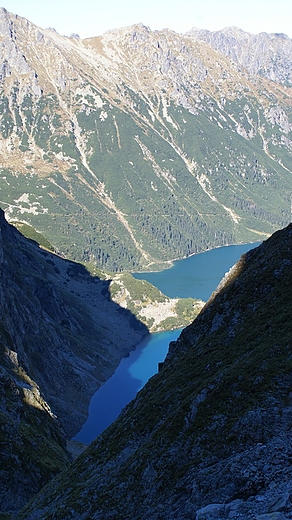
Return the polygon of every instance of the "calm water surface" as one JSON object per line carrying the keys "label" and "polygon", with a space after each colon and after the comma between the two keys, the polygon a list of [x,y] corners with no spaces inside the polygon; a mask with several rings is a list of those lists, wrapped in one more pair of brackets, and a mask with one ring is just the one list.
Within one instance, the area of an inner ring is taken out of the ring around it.
{"label": "calm water surface", "polygon": [[88,444],[93,440],[106,428],[115,420],[121,411],[136,395],[139,390],[143,387],[150,377],[157,373],[158,363],[163,361],[167,353],[170,341],[176,340],[182,329],[177,330],[151,334],[145,337],[135,350],[127,358],[123,358],[118,368],[110,379],[95,393],[90,402],[88,419],[80,431],[74,439],[84,443]]}
{"label": "calm water surface", "polygon": [[133,273],[133,276],[138,279],[145,279],[160,289],[166,295],[170,297],[191,297],[200,299],[207,301],[225,274],[239,259],[242,254],[253,248],[258,246],[260,242],[252,244],[246,244],[226,246],[214,249],[174,262],[173,267],[160,272],[138,273]]}
{"label": "calm water surface", "polygon": [[[134,398],[136,394],[145,384],[151,376],[157,373],[158,363],[163,361],[168,350],[169,342],[177,339],[182,329],[159,333],[149,334],[128,357],[123,359],[113,376],[101,387],[91,399],[88,419],[74,439],[84,443],[88,444],[115,420],[125,406]],[[161,290],[166,295],[172,297],[192,297],[207,300],[225,274],[240,257],[245,252],[259,245],[259,242],[254,244],[248,244],[223,247],[195,255],[186,259],[175,262],[172,268],[159,272],[133,274],[137,279],[146,279]]]}

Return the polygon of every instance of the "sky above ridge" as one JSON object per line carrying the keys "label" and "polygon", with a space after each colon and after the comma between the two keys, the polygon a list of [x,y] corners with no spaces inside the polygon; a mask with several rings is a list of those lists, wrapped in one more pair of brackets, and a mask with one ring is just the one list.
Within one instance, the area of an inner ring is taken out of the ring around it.
{"label": "sky above ridge", "polygon": [[52,27],[59,33],[68,36],[75,32],[82,38],[101,35],[108,30],[124,27],[141,22],[153,30],[168,28],[180,33],[188,31],[193,27],[214,31],[229,26],[236,26],[251,33],[268,32],[285,33],[292,39],[292,0],[243,0],[196,0],[111,0],[2,0],[1,6],[10,12],[24,17],[35,24],[43,28]]}

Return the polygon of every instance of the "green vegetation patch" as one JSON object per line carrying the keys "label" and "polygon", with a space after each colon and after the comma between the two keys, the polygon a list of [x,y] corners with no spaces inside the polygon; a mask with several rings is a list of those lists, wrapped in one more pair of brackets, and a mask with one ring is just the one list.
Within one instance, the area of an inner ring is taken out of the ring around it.
{"label": "green vegetation patch", "polygon": [[10,223],[13,224],[25,237],[34,241],[46,249],[53,252],[54,248],[50,243],[42,234],[38,232],[31,226],[25,223],[19,222],[14,222],[14,221]]}

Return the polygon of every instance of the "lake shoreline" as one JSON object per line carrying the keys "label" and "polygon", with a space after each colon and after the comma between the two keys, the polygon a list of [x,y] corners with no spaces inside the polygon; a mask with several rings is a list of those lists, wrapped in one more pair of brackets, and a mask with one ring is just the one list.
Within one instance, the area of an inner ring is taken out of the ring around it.
{"label": "lake shoreline", "polygon": [[173,331],[157,332],[151,333],[143,338],[134,351],[131,352],[129,356],[123,358],[120,364],[110,379],[106,381],[92,397],[89,407],[87,420],[83,425],[81,430],[69,441],[75,443],[73,446],[79,445],[88,445],[109,426],[116,419],[123,409],[136,395],[140,391],[150,378],[158,372],[159,363],[163,362],[167,354],[170,342],[176,340],[183,329],[181,328]]}
{"label": "lake shoreline", "polygon": [[260,240],[255,242],[217,247],[203,252],[194,254],[181,260],[175,261],[171,269],[166,269],[158,271],[148,271],[131,273],[133,277],[139,280],[146,280],[161,291],[165,295],[170,298],[191,298],[207,302],[211,295],[227,272],[240,258],[243,254],[261,244]]}
{"label": "lake shoreline", "polygon": [[[165,266],[160,269],[151,269],[151,264],[149,264],[149,270],[133,271],[129,271],[133,276],[137,274],[158,273],[173,268],[175,263],[181,261],[191,258],[197,255],[199,255],[215,250],[222,248],[236,246],[248,245],[259,244],[263,242],[261,240],[257,240],[252,242],[243,242],[233,243],[222,245],[217,246],[193,253],[187,256],[181,257],[176,258],[160,262],[160,264],[165,264]],[[272,235],[264,234],[266,240]]]}
{"label": "lake shoreline", "polygon": [[[88,444],[114,421],[126,404],[135,398],[136,393],[146,384],[147,380],[158,372],[158,364],[164,361],[171,341],[176,341],[185,326],[147,334],[130,354],[130,355],[122,359],[120,364],[111,378],[104,383],[92,398],[88,412],[88,419],[80,431],[72,440]],[[239,259],[244,253],[260,244],[259,240],[253,243],[225,246],[220,247],[190,256],[175,263],[170,276],[170,269],[157,272],[139,273],[142,277],[151,274],[157,278],[157,282],[149,281],[165,294],[176,284],[175,291],[181,291],[181,298],[198,298],[191,293],[204,290],[206,298],[199,298],[205,302],[209,299],[211,295],[216,289],[225,274]],[[151,371],[148,369],[152,363]]]}

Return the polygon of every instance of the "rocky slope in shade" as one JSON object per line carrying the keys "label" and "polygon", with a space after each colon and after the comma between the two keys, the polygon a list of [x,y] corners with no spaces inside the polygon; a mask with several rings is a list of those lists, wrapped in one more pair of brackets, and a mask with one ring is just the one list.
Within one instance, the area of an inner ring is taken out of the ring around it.
{"label": "rocky slope in shade", "polygon": [[72,461],[66,447],[66,440],[77,433],[86,419],[89,402],[93,394],[114,371],[122,357],[130,352],[149,330],[128,311],[123,309],[110,300],[108,289],[109,282],[90,275],[82,265],[67,261],[39,247],[37,243],[25,238],[12,226],[5,221],[4,214],[0,209],[0,383],[1,389],[0,412],[0,459],[0,512],[18,509],[47,482]]}
{"label": "rocky slope in shade", "polygon": [[[0,201],[9,219],[25,220],[41,231],[56,248],[72,259],[93,261],[109,271],[132,270],[162,265],[162,261],[183,257],[210,247],[261,239],[289,222],[291,210],[291,88],[278,82],[288,66],[280,61],[274,81],[259,76],[253,77],[223,54],[191,35],[179,35],[171,31],[152,31],[141,24],[109,32],[102,36],[85,40],[65,38],[50,30],[44,30],[2,9],[0,13],[2,70],[1,77],[0,128],[1,180]],[[270,60],[267,44],[263,54]]]}
{"label": "rocky slope in shade", "polygon": [[[72,462],[72,458],[67,450],[65,433],[56,417],[51,411],[48,404],[41,395],[38,386],[25,372],[18,364],[17,355],[13,350],[9,350],[3,346],[7,341],[13,349],[9,336],[3,329],[1,324],[0,341],[0,386],[1,390],[0,409],[0,484],[0,518],[7,518],[5,512],[14,512],[18,510],[32,498],[40,489],[44,485]],[[6,342],[2,340],[5,334]]]}
{"label": "rocky slope in shade", "polygon": [[[1,211],[1,245],[2,261],[1,294],[2,298],[1,321],[3,329],[9,336],[21,366],[38,384],[56,414],[61,416],[64,427],[68,435],[73,435],[84,420],[89,399],[99,385],[107,379],[124,355],[128,354],[149,330],[129,312],[111,301],[108,290],[109,282],[93,276],[80,264],[65,260],[41,248],[35,243],[27,240],[14,228],[5,221],[3,211]],[[54,366],[54,377],[50,374]]]}
{"label": "rocky slope in shade", "polygon": [[292,409],[291,404],[292,377],[291,324],[292,225],[276,233],[260,246],[244,255],[223,281],[194,323],[184,330],[177,342],[172,344],[168,357],[158,375],[154,376],[114,423],[76,460],[70,468],[55,479],[17,516],[17,520],[66,519],[129,519],[133,520],[160,519],[212,519],[237,518],[248,520],[279,519],[290,518],[292,513],[291,496],[292,485],[291,444]]}

